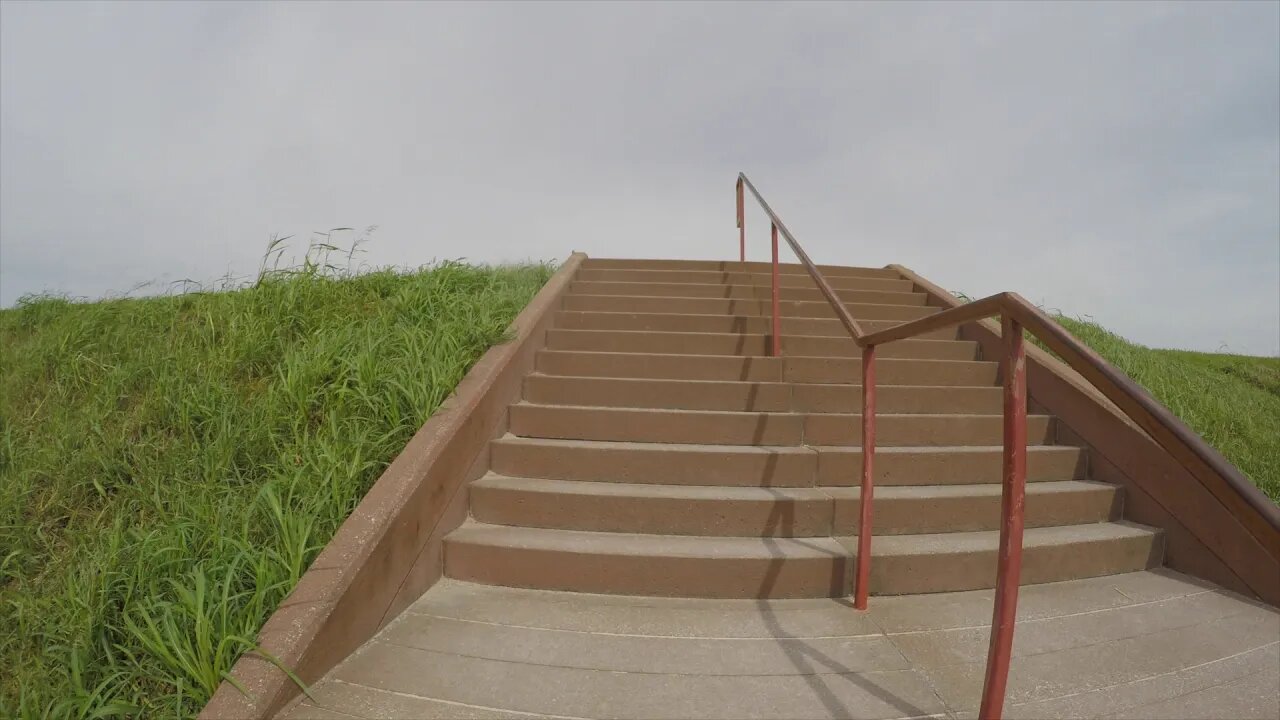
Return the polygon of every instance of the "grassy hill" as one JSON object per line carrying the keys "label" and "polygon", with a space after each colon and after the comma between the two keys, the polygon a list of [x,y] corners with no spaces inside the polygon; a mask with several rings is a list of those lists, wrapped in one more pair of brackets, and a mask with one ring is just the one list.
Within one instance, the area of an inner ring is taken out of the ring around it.
{"label": "grassy hill", "polygon": [[1059,316],[1055,318],[1078,338],[1143,386],[1239,468],[1274,501],[1280,502],[1280,358],[1249,356],[1148,348],[1131,342],[1088,320]]}
{"label": "grassy hill", "polygon": [[[299,270],[267,273],[251,286],[226,292],[82,303],[55,298],[29,298],[0,316],[0,717],[170,717],[194,714],[380,472],[549,277],[546,266],[492,268],[450,264],[414,272],[335,273],[310,263]],[[1280,498],[1280,359],[1155,350],[1134,345],[1091,323],[1061,317],[1069,329],[1148,388],[1252,477],[1273,499]]]}
{"label": "grassy hill", "polygon": [[501,340],[511,320],[551,275],[549,266],[477,267],[451,263],[415,272],[337,273],[308,262],[301,270],[271,272],[241,290],[86,303],[35,297],[0,313],[0,713],[0,717],[174,717],[196,713],[268,616],[384,468],[487,348]]}

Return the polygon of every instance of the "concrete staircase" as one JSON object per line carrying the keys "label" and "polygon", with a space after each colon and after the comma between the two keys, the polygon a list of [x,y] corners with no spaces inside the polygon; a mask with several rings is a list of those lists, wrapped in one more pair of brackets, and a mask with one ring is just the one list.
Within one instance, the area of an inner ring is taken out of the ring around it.
{"label": "concrete staircase", "polygon": [[[491,443],[490,473],[470,485],[470,519],[445,539],[444,573],[451,578],[490,585],[579,592],[717,598],[844,596],[850,594],[859,510],[860,366],[857,349],[800,265],[782,266],[783,356],[769,357],[769,264],[674,261],[587,260],[577,275],[524,387],[523,401],[510,408],[509,434]],[[980,358],[977,343],[960,340],[955,329],[884,346],[880,352],[877,475],[871,590],[878,595],[986,589],[995,583],[1002,426],[998,363]],[[1161,531],[1121,520],[1121,488],[1088,480],[1087,455],[1081,448],[1060,444],[1056,419],[1033,411],[1028,417],[1028,483],[1023,583],[1042,583],[1141,570],[1162,563]],[[913,286],[890,269],[821,267],[856,319],[870,332],[937,312]]]}

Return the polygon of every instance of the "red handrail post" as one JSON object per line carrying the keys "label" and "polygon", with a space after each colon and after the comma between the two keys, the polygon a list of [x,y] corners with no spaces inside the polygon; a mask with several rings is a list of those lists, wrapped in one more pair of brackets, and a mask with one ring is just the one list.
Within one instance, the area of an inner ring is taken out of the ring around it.
{"label": "red handrail post", "polygon": [[740,262],[745,262],[745,214],[744,191],[743,181],[740,176],[736,184],[736,217],[740,238]]}
{"label": "red handrail post", "polygon": [[780,292],[778,234],[777,223],[772,223],[771,228],[772,266],[772,286],[771,290],[772,322],[771,355],[776,357],[781,355],[780,303]]}
{"label": "red handrail post", "polygon": [[875,345],[863,347],[862,356],[862,470],[858,551],[854,592],[854,608],[866,611],[868,604],[871,552],[873,488],[873,473],[875,442]]}
{"label": "red handrail post", "polygon": [[1003,373],[1004,425],[1003,481],[1000,540],[997,577],[989,651],[979,717],[983,720],[999,720],[1002,715],[1011,658],[1021,568],[1026,472],[1026,370],[1022,325],[1006,312],[1002,316],[1002,335],[1005,351]]}

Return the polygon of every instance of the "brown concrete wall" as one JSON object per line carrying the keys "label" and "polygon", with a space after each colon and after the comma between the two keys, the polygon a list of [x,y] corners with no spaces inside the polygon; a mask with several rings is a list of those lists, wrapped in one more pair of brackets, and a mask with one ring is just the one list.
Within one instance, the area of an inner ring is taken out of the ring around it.
{"label": "brown concrete wall", "polygon": [[[488,470],[490,440],[506,432],[508,405],[520,399],[524,376],[529,373],[565,292],[586,255],[574,252],[513,322],[514,339],[487,351],[442,406],[415,435],[369,491],[259,633],[259,645],[310,684],[372,636],[442,575],[442,538],[462,522],[466,514],[466,484]],[[200,715],[204,720],[268,718],[301,693],[297,685],[264,656],[250,651],[240,658],[230,674],[247,690],[247,695],[224,681]]]}
{"label": "brown concrete wall", "polygon": [[[1134,521],[1166,530],[1166,564],[1176,570],[1201,577],[1280,606],[1280,562],[1232,510],[1225,506],[1200,480],[1131,421],[1119,409],[1077,373],[1049,353],[1027,343],[1028,392],[1032,403],[1059,418],[1060,441],[1088,447],[1091,477],[1125,487],[1124,515]],[[993,320],[962,325],[961,338],[979,342],[984,358],[997,360],[1001,355],[1000,328]],[[890,265],[919,290],[928,294],[930,304],[941,307],[955,307],[961,303],[946,291],[902,266]]]}

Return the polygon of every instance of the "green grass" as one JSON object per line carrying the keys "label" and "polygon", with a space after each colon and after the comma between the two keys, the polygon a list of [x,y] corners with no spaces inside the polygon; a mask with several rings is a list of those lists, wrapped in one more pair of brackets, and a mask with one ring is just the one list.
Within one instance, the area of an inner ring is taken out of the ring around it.
{"label": "green grass", "polygon": [[[486,349],[503,338],[507,325],[551,274],[550,266],[489,268],[450,263],[415,272],[378,271],[360,274],[336,270],[309,255],[298,270],[266,271],[251,286],[225,291],[88,303],[48,297],[27,299],[0,314],[0,717],[171,717],[195,714],[277,605],[377,476]],[[1135,345],[1087,321],[1059,318],[1071,331],[1148,388],[1275,498],[1280,498],[1280,359],[1155,350]]]}
{"label": "green grass", "polygon": [[195,714],[279,603],[379,474],[485,350],[503,339],[510,322],[552,273],[551,266],[475,267],[451,262],[418,271],[338,272],[309,255],[301,269],[265,272],[252,285],[227,291],[93,302],[31,297],[0,313],[0,717],[175,717]]}
{"label": "green grass", "polygon": [[1249,356],[1148,348],[1131,342],[1090,321],[1056,315],[1056,319],[1073,334],[1145,388],[1245,473],[1273,501],[1280,502],[1280,358]]}

